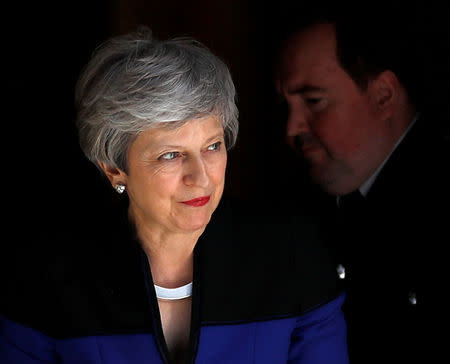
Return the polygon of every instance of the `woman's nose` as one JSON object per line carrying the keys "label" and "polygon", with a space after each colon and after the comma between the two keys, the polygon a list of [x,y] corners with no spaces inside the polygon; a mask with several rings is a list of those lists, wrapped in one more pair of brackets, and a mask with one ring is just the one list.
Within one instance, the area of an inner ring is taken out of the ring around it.
{"label": "woman's nose", "polygon": [[200,156],[196,156],[189,159],[186,163],[186,172],[184,176],[184,183],[190,186],[207,187],[209,184],[209,176],[207,170],[207,166],[204,160]]}

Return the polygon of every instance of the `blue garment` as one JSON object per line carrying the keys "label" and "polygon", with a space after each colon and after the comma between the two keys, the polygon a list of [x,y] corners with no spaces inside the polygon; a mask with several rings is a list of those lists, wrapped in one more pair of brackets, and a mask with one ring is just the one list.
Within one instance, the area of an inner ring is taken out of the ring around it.
{"label": "blue garment", "polygon": [[[224,325],[201,326],[199,342],[195,363],[232,363],[236,364],[261,363],[273,364],[278,363],[305,363],[309,364],[330,363],[343,364],[347,362],[345,331],[345,324],[341,310],[344,296],[342,293],[338,298],[302,316],[265,321]],[[60,363],[75,364],[85,363],[96,364],[164,363],[159,353],[154,336],[150,333],[133,333],[121,335],[100,335],[62,339],[51,338],[34,329],[18,324],[0,316],[0,363],[5,364]]]}
{"label": "blue garment", "polygon": [[[189,364],[256,363],[347,364],[346,327],[341,307],[345,297],[338,288],[336,272],[318,242],[306,233],[308,227],[285,219],[265,221],[259,216],[254,220],[220,207],[195,247]],[[0,303],[0,364],[63,363],[115,364],[170,363],[167,347],[163,336],[159,310],[148,260],[128,224],[111,223],[110,235],[102,231],[71,231],[71,242],[67,244],[54,244],[46,259],[31,253],[22,255],[14,265],[21,265],[22,277],[14,279],[14,284],[4,285],[6,296]],[[68,235],[56,234],[54,241],[59,242]]]}

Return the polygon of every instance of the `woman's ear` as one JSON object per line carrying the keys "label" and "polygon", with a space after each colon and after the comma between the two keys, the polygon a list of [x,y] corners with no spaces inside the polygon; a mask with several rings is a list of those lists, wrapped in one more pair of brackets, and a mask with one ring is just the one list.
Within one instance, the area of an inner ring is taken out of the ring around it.
{"label": "woman's ear", "polygon": [[113,167],[103,162],[99,161],[98,160],[98,164],[105,174],[113,187],[114,188],[119,184],[127,186],[127,174],[120,169],[116,167]]}
{"label": "woman's ear", "polygon": [[399,91],[400,84],[396,75],[391,71],[387,70],[382,72],[372,79],[369,84],[371,99],[375,112],[382,115],[384,117],[391,117],[398,103]]}

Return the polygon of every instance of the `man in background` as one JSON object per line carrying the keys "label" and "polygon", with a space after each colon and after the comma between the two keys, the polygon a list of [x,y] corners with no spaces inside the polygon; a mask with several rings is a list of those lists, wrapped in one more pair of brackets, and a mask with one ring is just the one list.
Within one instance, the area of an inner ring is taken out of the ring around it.
{"label": "man in background", "polygon": [[425,90],[419,61],[425,54],[415,46],[419,29],[409,29],[413,19],[380,2],[375,9],[346,9],[341,5],[333,9],[318,9],[307,14],[295,9],[288,9],[284,20],[285,32],[280,50],[275,77],[276,88],[288,105],[286,135],[289,145],[302,156],[307,165],[310,178],[333,199],[333,218],[322,227],[336,260],[336,268],[348,295],[344,310],[347,320],[350,359],[352,363],[431,363],[442,355],[444,338],[448,337],[447,298],[448,276],[444,251],[449,241],[450,205],[450,149],[448,139],[443,131],[447,122],[438,120],[442,115],[432,108],[424,95],[437,89]]}

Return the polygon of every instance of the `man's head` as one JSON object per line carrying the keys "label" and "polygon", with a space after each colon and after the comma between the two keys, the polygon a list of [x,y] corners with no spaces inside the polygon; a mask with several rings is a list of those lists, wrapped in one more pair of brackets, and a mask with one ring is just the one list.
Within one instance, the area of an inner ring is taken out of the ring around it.
{"label": "man's head", "polygon": [[319,21],[292,33],[285,41],[281,51],[276,76],[276,86],[279,93],[286,99],[289,109],[286,132],[288,143],[303,154],[310,167],[310,174],[313,180],[329,193],[337,195],[346,194],[358,188],[370,177],[389,154],[398,139],[406,129],[413,117],[415,112],[410,95],[396,72],[392,68],[376,62],[370,63],[364,58],[368,53],[363,45],[359,53],[353,48],[346,53],[344,48],[349,46],[341,36],[351,39],[351,34],[345,34],[348,29],[338,29],[339,23]]}

